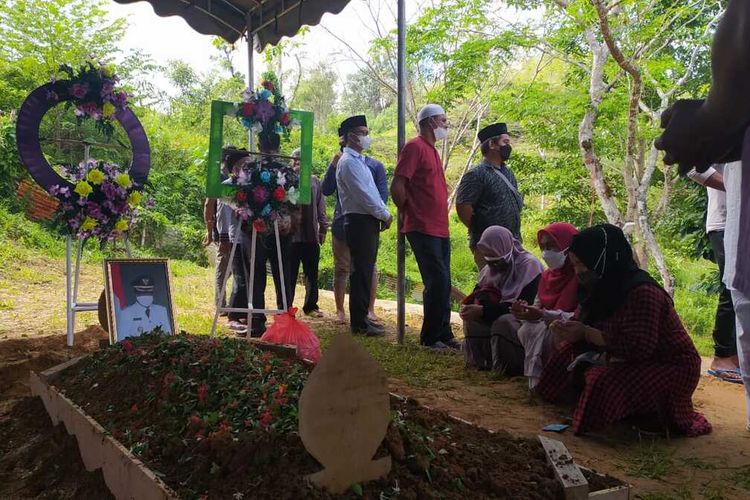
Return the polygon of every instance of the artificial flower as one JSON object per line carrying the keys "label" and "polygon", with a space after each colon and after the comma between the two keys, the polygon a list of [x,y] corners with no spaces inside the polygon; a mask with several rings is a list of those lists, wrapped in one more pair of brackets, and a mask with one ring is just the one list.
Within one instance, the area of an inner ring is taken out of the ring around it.
{"label": "artificial flower", "polygon": [[251,127],[251,129],[255,134],[259,133],[263,131],[263,127],[262,123],[258,122],[254,122]]}
{"label": "artificial flower", "polygon": [[263,170],[260,174],[261,181],[266,184],[268,184],[271,180],[271,175],[269,171]]}
{"label": "artificial flower", "polygon": [[115,98],[115,102],[116,106],[120,108],[124,108],[127,104],[128,96],[126,92],[125,91],[121,91],[116,94]]}
{"label": "artificial flower", "polygon": [[74,192],[85,198],[86,197],[93,192],[93,188],[88,182],[84,181],[79,181],[76,185]]}
{"label": "artificial flower", "polygon": [[83,99],[88,92],[88,84],[84,83],[74,83],[69,90],[70,95],[78,99]]}
{"label": "artificial flower", "polygon": [[286,190],[282,187],[280,186],[275,189],[273,193],[273,197],[275,200],[280,202],[283,201],[286,195]]}
{"label": "artificial flower", "polygon": [[114,227],[116,231],[121,232],[127,231],[129,227],[129,224],[127,220],[120,218],[117,222]]}
{"label": "artificial flower", "polygon": [[104,117],[108,118],[112,116],[116,111],[116,109],[114,105],[108,102],[102,106],[102,113]]}
{"label": "artificial flower", "polygon": [[239,203],[245,203],[247,200],[247,194],[244,190],[240,190],[235,193],[235,200]]}
{"label": "artificial flower", "polygon": [[132,206],[136,206],[140,204],[141,200],[141,193],[137,191],[133,191],[128,197],[127,202]]}
{"label": "artificial flower", "polygon": [[261,213],[262,216],[267,216],[272,212],[272,208],[270,204],[266,204],[262,210]]}
{"label": "artificial flower", "polygon": [[86,231],[90,230],[95,228],[98,224],[96,220],[92,218],[87,216],[81,225],[81,230]]}
{"label": "artificial flower", "polygon": [[275,88],[273,82],[269,80],[264,80],[262,83],[262,87],[271,92],[273,92]]}
{"label": "artificial flower", "polygon": [[251,102],[245,102],[242,107],[242,115],[246,117],[252,117],[254,111],[255,105]]}
{"label": "artificial flower", "polygon": [[256,115],[259,121],[264,123],[274,116],[275,112],[274,106],[270,102],[266,100],[262,100],[257,102],[256,107]]}
{"label": "artificial flower", "polygon": [[286,192],[286,201],[290,203],[295,205],[298,203],[299,197],[300,195],[298,190],[293,186]]}
{"label": "artificial flower", "polygon": [[263,89],[259,94],[262,100],[263,99],[268,99],[274,94],[267,89]]}
{"label": "artificial flower", "polygon": [[264,233],[267,231],[267,227],[265,223],[262,219],[256,219],[253,223],[253,227],[256,232],[260,233]]}
{"label": "artificial flower", "polygon": [[288,125],[291,121],[290,114],[287,112],[280,117],[279,122],[284,125]]}
{"label": "artificial flower", "polygon": [[285,174],[280,169],[277,174],[277,184],[280,186],[285,186],[287,181],[286,178]]}
{"label": "artificial flower", "polygon": [[126,189],[130,187],[131,187],[132,183],[130,176],[126,173],[120,173],[122,174],[118,174],[115,178],[115,182],[120,186]]}
{"label": "artificial flower", "polygon": [[254,202],[258,204],[261,204],[267,201],[269,196],[268,189],[263,186],[255,186],[252,190]]}
{"label": "artificial flower", "polygon": [[102,183],[105,179],[105,175],[101,170],[97,169],[93,169],[88,172],[87,176],[87,180],[94,185],[98,185]]}

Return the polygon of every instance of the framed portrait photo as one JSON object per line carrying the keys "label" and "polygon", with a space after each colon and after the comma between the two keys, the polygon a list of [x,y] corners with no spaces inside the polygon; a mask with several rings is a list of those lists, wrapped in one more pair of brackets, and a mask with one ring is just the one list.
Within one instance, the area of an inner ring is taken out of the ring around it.
{"label": "framed portrait photo", "polygon": [[111,343],[116,343],[128,337],[136,337],[158,329],[167,334],[174,334],[177,330],[175,321],[168,259],[108,259],[104,261],[106,306],[108,329]]}

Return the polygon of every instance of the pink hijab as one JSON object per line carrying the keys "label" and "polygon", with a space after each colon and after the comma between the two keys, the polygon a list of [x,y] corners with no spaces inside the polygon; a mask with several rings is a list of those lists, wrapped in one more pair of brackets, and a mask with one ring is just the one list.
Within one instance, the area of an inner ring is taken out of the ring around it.
{"label": "pink hijab", "polygon": [[510,262],[510,267],[505,271],[501,272],[493,270],[488,264],[479,272],[479,287],[491,287],[500,291],[503,301],[510,301],[518,298],[524,287],[531,282],[542,273],[543,267],[540,261],[533,255],[524,249],[519,241],[515,239],[509,230],[501,226],[489,226],[483,233],[477,245],[490,252],[497,257],[501,257]]}

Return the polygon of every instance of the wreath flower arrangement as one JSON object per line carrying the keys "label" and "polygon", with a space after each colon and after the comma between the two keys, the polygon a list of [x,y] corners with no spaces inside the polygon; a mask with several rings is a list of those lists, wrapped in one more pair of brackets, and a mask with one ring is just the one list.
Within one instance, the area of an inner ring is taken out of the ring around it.
{"label": "wreath flower arrangement", "polygon": [[259,89],[255,90],[248,88],[243,93],[243,102],[238,105],[237,117],[246,129],[250,130],[260,135],[276,133],[288,140],[293,122],[283,96],[280,92],[275,78],[272,74],[268,79],[263,80]]}
{"label": "wreath flower arrangement", "polygon": [[[277,221],[282,228],[289,227],[294,209],[299,199],[299,176],[291,167],[273,160],[272,156],[263,156],[259,161],[241,160],[243,164],[225,183],[238,187],[230,202],[236,209],[238,217],[243,226],[249,224],[259,233],[268,233]],[[293,121],[274,75],[270,74],[257,90],[246,89],[243,93],[243,102],[237,106],[237,118],[248,130],[252,130],[261,138],[277,134],[288,140]]]}
{"label": "wreath flower arrangement", "polygon": [[114,128],[112,121],[115,113],[126,108],[128,103],[128,94],[121,88],[116,87],[120,80],[112,65],[88,61],[81,66],[77,70],[66,64],[59,66],[59,72],[68,78],[64,80],[59,80],[55,77],[51,78],[52,89],[47,92],[47,99],[51,101],[59,101],[61,96],[67,96],[72,99],[65,101],[68,106],[75,106],[75,114],[79,123],[88,118],[94,119],[96,123],[96,128],[109,137],[113,136]]}
{"label": "wreath flower arrangement", "polygon": [[95,236],[103,244],[128,231],[136,219],[138,207],[143,204],[147,207],[153,206],[151,200],[144,200],[140,191],[142,187],[133,182],[126,169],[116,165],[93,159],[89,159],[77,165],[63,165],[63,174],[72,182],[73,186],[54,185],[49,192],[60,200],[56,221],[69,234],[81,239]]}
{"label": "wreath flower arrangement", "polygon": [[250,224],[259,233],[268,233],[276,221],[283,226],[288,225],[291,221],[293,207],[299,202],[299,175],[290,167],[277,162],[269,158],[263,158],[260,162],[245,161],[236,174],[232,175],[226,183],[238,187],[231,200],[241,224]]}

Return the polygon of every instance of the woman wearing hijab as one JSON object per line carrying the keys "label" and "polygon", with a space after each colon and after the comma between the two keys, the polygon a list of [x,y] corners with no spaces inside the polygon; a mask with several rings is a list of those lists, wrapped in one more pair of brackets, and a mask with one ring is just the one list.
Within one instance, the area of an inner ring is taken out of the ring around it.
{"label": "woman wearing hijab", "polygon": [[518,338],[524,349],[524,375],[529,378],[529,385],[533,388],[537,383],[545,363],[549,360],[554,348],[552,336],[549,326],[553,321],[561,319],[570,319],[578,306],[577,290],[578,284],[574,268],[567,256],[567,251],[578,231],[573,225],[561,221],[549,225],[538,232],[537,239],[544,260],[548,267],[542,274],[538,289],[537,296],[533,306],[522,300],[516,301],[510,310],[522,323],[518,332]]}
{"label": "woman wearing hijab", "polygon": [[478,284],[472,294],[465,299],[460,311],[464,324],[465,341],[464,350],[467,365],[480,370],[492,369],[502,371],[508,375],[520,375],[523,370],[524,353],[516,333],[520,324],[510,312],[512,304],[517,300],[533,301],[537,293],[538,284],[543,268],[538,259],[525,250],[508,229],[500,226],[491,226],[484,231],[477,245],[477,250],[488,264],[479,273]]}
{"label": "woman wearing hijab", "polygon": [[710,433],[711,426],[705,417],[694,411],[691,398],[699,380],[701,361],[674,308],[672,300],[647,272],[638,268],[633,258],[632,250],[622,231],[614,225],[604,224],[586,229],[573,239],[568,255],[579,278],[580,308],[575,321],[555,321],[550,326],[555,338],[561,343],[558,351],[544,368],[537,390],[545,398],[556,402],[571,390],[579,395],[573,418],[573,429],[576,434],[598,429],[630,416],[658,416],[661,422],[680,434],[694,436]]}

